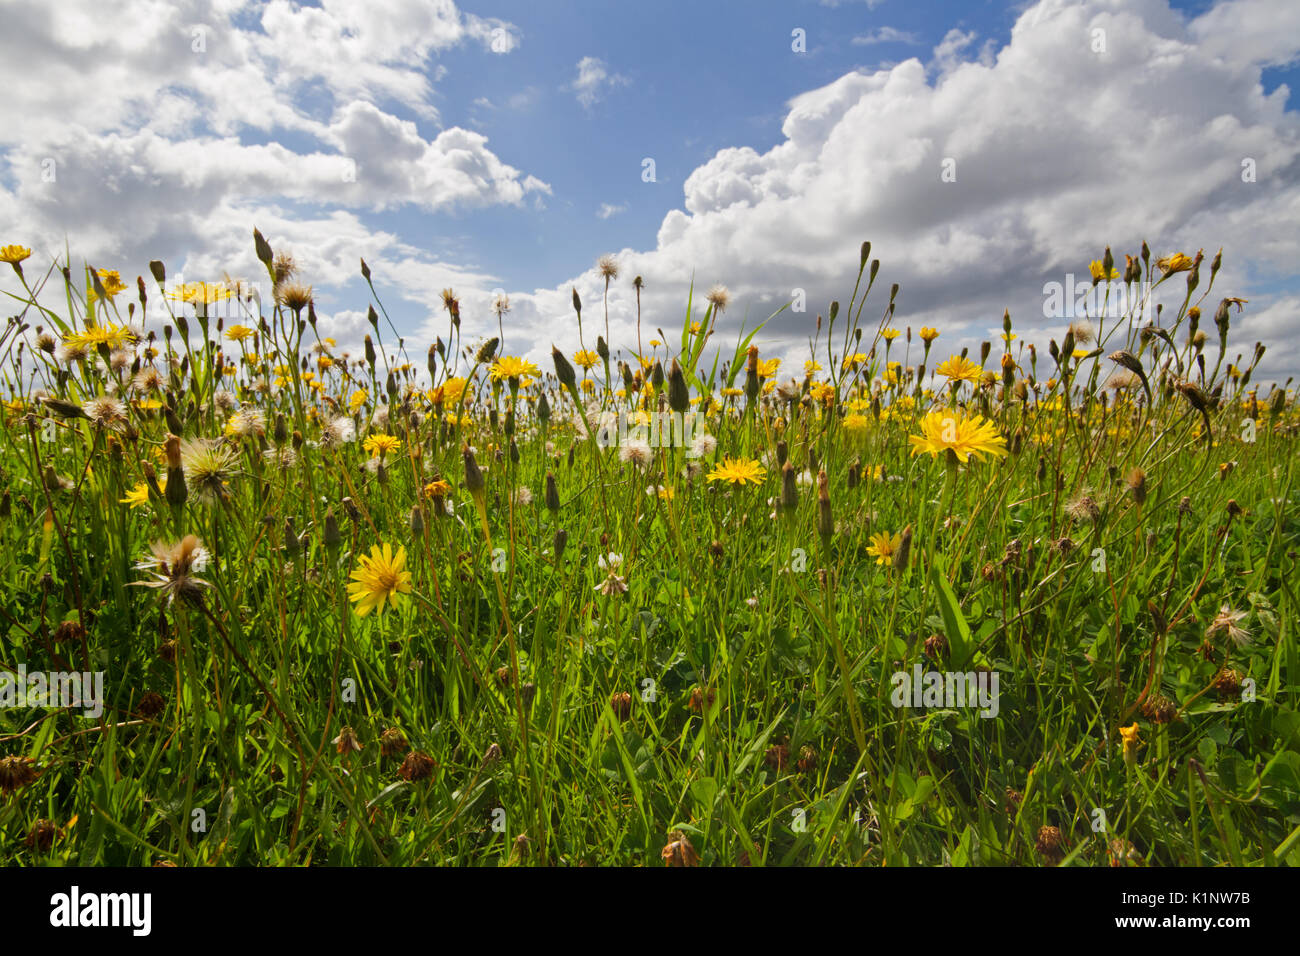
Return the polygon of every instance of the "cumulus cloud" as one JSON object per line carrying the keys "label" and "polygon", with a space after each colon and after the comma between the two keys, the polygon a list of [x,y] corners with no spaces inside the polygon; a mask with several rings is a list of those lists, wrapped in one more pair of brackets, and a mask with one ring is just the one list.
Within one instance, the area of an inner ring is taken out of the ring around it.
{"label": "cumulus cloud", "polygon": [[[441,67],[430,58],[459,44],[481,45],[485,55],[509,53],[519,41],[511,24],[464,14],[449,0],[325,0],[317,7],[275,0],[269,3],[129,0],[71,2],[7,8],[0,43],[0,81],[11,94],[0,100],[0,208],[22,229],[27,243],[54,251],[71,239],[79,254],[95,261],[142,261],[180,249],[195,263],[212,261],[231,239],[245,242],[252,221],[263,225],[278,217],[305,241],[300,251],[324,259],[332,230],[312,234],[291,228],[289,219],[332,224],[363,244],[386,242],[350,213],[408,207],[430,213],[520,202],[549,193],[549,185],[499,159],[482,134],[455,127],[440,129],[432,98]],[[43,64],[38,77],[26,67],[34,60]]]}
{"label": "cumulus cloud", "polygon": [[[734,296],[721,328],[732,338],[743,319],[750,329],[803,289],[809,311],[779,315],[761,334],[772,351],[805,352],[818,314],[835,298],[847,304],[857,270],[859,241],[870,238],[883,267],[863,320],[878,321],[892,281],[901,283],[895,326],[938,326],[942,349],[977,348],[1008,308],[1021,338],[1045,347],[1048,336],[1061,337],[1068,318],[1044,315],[1045,284],[1081,275],[1109,244],[1120,261],[1147,240],[1156,256],[1206,247],[1207,262],[1222,244],[1225,263],[1206,308],[1225,295],[1255,296],[1234,325],[1233,344],[1265,338],[1272,347],[1264,365],[1275,374],[1300,362],[1295,336],[1275,335],[1297,321],[1295,296],[1271,296],[1255,287],[1290,278],[1300,254],[1300,123],[1284,108],[1288,90],[1262,93],[1260,66],[1293,56],[1300,47],[1300,30],[1272,38],[1261,54],[1245,42],[1257,31],[1226,3],[1189,22],[1161,0],[1043,0],[1019,16],[1007,45],[980,56],[973,33],[950,33],[936,51],[937,72],[914,58],[886,70],[852,73],[790,101],[781,142],[764,153],[745,146],[723,149],[685,179],[683,207],[664,216],[654,249],[619,252],[623,278],[609,292],[614,342],[635,341],[636,300],[629,279],[644,276],[643,326],[679,327],[688,289],[723,280]],[[568,289],[576,287],[585,302],[600,303],[604,284],[589,270],[551,289],[512,295],[516,347],[544,356],[552,339],[577,344]],[[1183,285],[1173,281],[1162,287],[1168,316],[1181,304]],[[1242,181],[1242,161],[1248,156],[1258,170],[1255,182]],[[1105,51],[1093,50],[1093,28],[1106,30]],[[1291,5],[1278,0],[1269,7],[1285,18]],[[944,182],[945,160],[951,160],[956,179]]]}
{"label": "cumulus cloud", "polygon": [[607,64],[601,59],[586,55],[577,63],[577,76],[568,88],[575,93],[578,100],[585,108],[590,108],[603,97],[610,89],[629,82],[626,77],[609,71]]}

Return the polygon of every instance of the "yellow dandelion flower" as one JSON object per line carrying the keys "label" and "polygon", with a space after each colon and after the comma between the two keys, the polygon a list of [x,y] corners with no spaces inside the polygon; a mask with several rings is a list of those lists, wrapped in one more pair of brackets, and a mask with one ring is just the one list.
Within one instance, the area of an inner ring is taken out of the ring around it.
{"label": "yellow dandelion flower", "polygon": [[747,483],[759,485],[766,474],[766,469],[755,460],[726,458],[716,466],[707,477],[707,481],[720,481],[735,485],[743,485]]}
{"label": "yellow dandelion flower", "polygon": [[871,536],[871,544],[867,547],[868,554],[876,556],[878,565],[892,564],[894,555],[902,545],[902,534],[898,533],[879,532]]}
{"label": "yellow dandelion flower", "polygon": [[349,600],[356,605],[355,609],[358,616],[365,617],[372,609],[382,614],[386,600],[393,609],[397,607],[401,598],[411,592],[411,573],[406,570],[406,553],[404,547],[400,547],[394,556],[391,546],[386,543],[381,547],[372,545],[370,555],[359,557],[359,567],[351,573],[352,583],[348,585]]}
{"label": "yellow dandelion flower", "polygon": [[369,436],[363,441],[363,449],[373,457],[380,457],[387,453],[398,451],[402,446],[402,441],[394,436],[382,433],[377,433]]}
{"label": "yellow dandelion flower", "polygon": [[934,341],[941,334],[937,329],[930,327],[922,327],[919,334],[923,342],[928,345]]}
{"label": "yellow dandelion flower", "polygon": [[590,350],[583,349],[573,354],[574,363],[586,371],[593,367],[599,362],[599,358],[598,354]]}
{"label": "yellow dandelion flower", "polygon": [[0,262],[4,262],[16,266],[31,256],[31,248],[11,244],[0,247]]}
{"label": "yellow dandelion flower", "polygon": [[936,366],[936,373],[946,377],[953,383],[964,381],[976,382],[983,371],[982,367],[960,355],[955,355]]}
{"label": "yellow dandelion flower", "polygon": [[536,365],[519,357],[504,356],[497,359],[491,367],[492,378],[496,381],[507,379],[519,380],[527,376],[540,376],[540,371]]}
{"label": "yellow dandelion flower", "polygon": [[1007,454],[1006,439],[999,434],[995,426],[977,414],[968,417],[960,411],[937,410],[927,413],[920,423],[922,434],[918,436],[909,436],[913,454],[926,453],[936,456],[948,450],[952,451],[960,462],[967,463],[973,454],[980,461],[988,455],[1003,456]]}
{"label": "yellow dandelion flower", "polygon": [[148,504],[149,496],[149,488],[147,482],[140,482],[134,488],[127,492],[126,497],[120,499],[120,503],[127,504],[133,508],[137,508],[142,507]]}

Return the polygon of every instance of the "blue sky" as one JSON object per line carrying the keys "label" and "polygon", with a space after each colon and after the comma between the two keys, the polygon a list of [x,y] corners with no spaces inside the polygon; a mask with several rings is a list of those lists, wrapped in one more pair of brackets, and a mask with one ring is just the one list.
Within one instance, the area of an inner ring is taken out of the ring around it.
{"label": "blue sky", "polygon": [[[6,29],[0,40],[0,208],[10,235],[48,258],[63,252],[134,277],[154,257],[191,279],[257,275],[249,236],[254,224],[300,261],[326,328],[353,347],[365,331],[366,291],[356,274],[359,255],[370,262],[390,313],[418,351],[445,326],[436,292],[451,285],[463,300],[468,339],[496,331],[488,306],[497,289],[510,295],[507,349],[536,356],[577,344],[568,291],[576,286],[590,307],[604,289],[592,267],[600,254],[615,253],[624,272],[609,294],[616,346],[634,336],[631,276],[645,274],[648,325],[679,323],[689,284],[725,283],[733,294],[722,334],[767,316],[801,288],[808,312],[785,314],[763,331],[763,350],[792,358],[833,298],[847,299],[864,238],[882,260],[881,284],[902,283],[897,325],[936,325],[947,348],[977,347],[1008,308],[1025,338],[1043,345],[1066,321],[1043,313],[1043,285],[1085,270],[1108,243],[1120,258],[1148,239],[1157,255],[1225,247],[1218,294],[1250,297],[1240,336],[1275,343],[1266,364],[1281,378],[1298,364],[1300,128],[1297,100],[1300,6],[1291,0],[1040,0],[1030,3],[821,0],[633,3],[416,0],[175,0],[72,0],[46,7],[1,0]],[[656,182],[642,181],[644,159],[654,159]],[[805,31],[805,52],[792,50],[795,29]],[[950,183],[938,174],[947,159],[958,173]]]}

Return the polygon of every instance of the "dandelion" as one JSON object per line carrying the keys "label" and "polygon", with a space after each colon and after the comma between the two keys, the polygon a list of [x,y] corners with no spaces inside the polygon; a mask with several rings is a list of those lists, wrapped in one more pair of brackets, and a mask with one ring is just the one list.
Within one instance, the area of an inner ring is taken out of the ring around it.
{"label": "dandelion", "polygon": [[226,329],[225,334],[225,338],[230,341],[238,343],[242,343],[256,334],[256,330],[245,325],[233,325]]}
{"label": "dandelion", "polygon": [[411,573],[406,570],[406,552],[403,546],[394,554],[390,544],[386,543],[381,546],[372,546],[370,554],[359,556],[359,567],[350,574],[352,583],[348,585],[349,600],[356,605],[355,609],[358,616],[365,617],[372,609],[382,614],[386,600],[391,608],[396,608],[403,596],[411,592]]}
{"label": "dandelion", "polygon": [[1229,605],[1223,604],[1205,631],[1207,637],[1212,637],[1220,633],[1224,633],[1239,647],[1243,647],[1251,642],[1251,636],[1248,630],[1240,626],[1239,622],[1246,618],[1250,612],[1233,610]]}
{"label": "dandelion", "polygon": [[719,481],[735,485],[744,485],[748,482],[758,486],[766,474],[766,470],[758,461],[743,459],[734,459],[727,456],[722,462],[715,466],[707,477],[707,481]]}
{"label": "dandelion", "polygon": [[157,590],[168,605],[178,598],[184,603],[196,605],[201,601],[202,589],[210,586],[208,582],[196,576],[205,570],[210,556],[198,537],[191,534],[176,542],[157,541],[151,545],[150,553],[135,565],[136,569],[151,572],[151,579],[132,583]]}
{"label": "dandelion", "polygon": [[630,464],[643,469],[648,467],[654,455],[648,443],[638,440],[629,440],[620,447],[619,456],[620,461],[626,464]]}
{"label": "dandelion", "polygon": [[941,334],[937,329],[930,327],[921,327],[919,335],[923,342],[928,346]]}
{"label": "dandelion", "polygon": [[189,488],[193,489],[201,502],[224,501],[229,495],[226,486],[237,474],[237,455],[233,449],[217,440],[200,438],[183,441],[180,448],[181,466]]}
{"label": "dandelion", "polygon": [[322,425],[320,441],[322,445],[328,448],[334,448],[344,444],[349,443],[355,439],[356,431],[355,425],[352,419],[346,416],[338,416],[328,420]]}
{"label": "dandelion", "polygon": [[1120,271],[1112,266],[1108,275],[1102,260],[1095,260],[1090,263],[1090,272],[1094,281],[1112,280],[1120,278]]}
{"label": "dandelion", "polygon": [[1193,259],[1180,252],[1170,256],[1157,259],[1156,265],[1166,277],[1178,272],[1189,271],[1193,266]]}
{"label": "dandelion", "polygon": [[843,423],[845,430],[853,434],[858,434],[866,431],[870,423],[868,418],[864,415],[855,413],[847,416]]}
{"label": "dandelion", "polygon": [[147,482],[140,482],[134,486],[134,488],[127,492],[126,497],[119,499],[119,503],[127,504],[132,508],[139,508],[147,505],[149,500],[149,487]]}
{"label": "dandelion", "polygon": [[38,775],[33,766],[34,761],[31,757],[17,756],[7,756],[0,759],[0,794],[7,796],[28,785],[35,781]]}
{"label": "dandelion", "polygon": [[255,437],[265,434],[266,426],[266,416],[262,411],[254,406],[245,406],[235,413],[227,422],[224,429],[226,435],[237,438]]}
{"label": "dandelion", "polygon": [[594,351],[583,349],[573,354],[574,363],[585,371],[589,370],[599,362],[599,356]]}
{"label": "dandelion", "polygon": [[496,359],[491,368],[491,373],[493,380],[498,381],[512,379],[517,381],[526,377],[535,377],[540,376],[540,371],[536,365],[519,357],[504,356]]}
{"label": "dandelion", "polygon": [[114,429],[119,427],[126,422],[126,405],[118,399],[110,396],[100,396],[86,402],[82,406],[82,410],[86,417],[98,427]]}
{"label": "dandelion", "polygon": [[983,371],[982,367],[960,355],[955,355],[936,366],[936,374],[947,377],[950,383],[955,385],[964,381],[977,382]]}
{"label": "dandelion", "polygon": [[11,244],[0,247],[0,262],[4,262],[16,267],[22,262],[31,256],[31,249],[29,248]]}
{"label": "dandelion", "polygon": [[730,294],[726,287],[721,285],[715,285],[710,289],[706,295],[706,300],[713,308],[715,312],[721,312],[726,310],[730,300]]}
{"label": "dandelion", "polygon": [[1131,766],[1136,763],[1138,746],[1143,742],[1139,739],[1139,726],[1136,722],[1128,727],[1120,727],[1119,731],[1122,741],[1123,758],[1126,764]]}
{"label": "dandelion", "polygon": [[380,458],[388,453],[398,451],[402,446],[402,441],[394,436],[383,433],[375,433],[368,436],[363,442],[363,449],[373,458]]}
{"label": "dandelion", "polygon": [[533,492],[526,486],[519,486],[512,495],[513,504],[517,507],[525,507],[531,505],[533,501]]}
{"label": "dandelion", "polygon": [[892,564],[895,555],[902,546],[903,536],[899,533],[879,532],[871,536],[871,543],[867,549],[868,554],[873,555],[877,558],[877,565]]}
{"label": "dandelion", "polygon": [[711,455],[716,451],[717,445],[717,439],[713,435],[702,432],[693,437],[691,448],[692,455],[695,457],[706,457]]}
{"label": "dandelion", "polygon": [[982,461],[988,455],[1003,456],[1007,454],[1005,438],[999,434],[995,426],[977,414],[968,416],[958,411],[938,410],[927,413],[920,423],[922,435],[907,437],[912,446],[912,454],[926,453],[935,456],[950,450],[960,462],[967,463],[972,455]]}

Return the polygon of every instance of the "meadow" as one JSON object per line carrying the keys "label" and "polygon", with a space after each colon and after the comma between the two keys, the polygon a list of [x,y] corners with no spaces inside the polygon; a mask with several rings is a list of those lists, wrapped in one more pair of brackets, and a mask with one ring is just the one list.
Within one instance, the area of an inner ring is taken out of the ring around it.
{"label": "meadow", "polygon": [[[765,354],[761,326],[723,336],[729,293],[694,290],[672,335],[637,324],[637,342],[609,343],[605,303],[572,299],[580,348],[538,363],[512,353],[508,303],[464,317],[454,290],[441,293],[446,335],[410,348],[373,291],[364,350],[352,355],[318,332],[310,279],[255,231],[267,297],[231,281],[170,284],[161,261],[139,278],[0,248],[10,312],[1,337],[0,582],[0,861],[10,865],[787,865],[1246,866],[1300,864],[1300,717],[1297,713],[1298,408],[1288,386],[1254,380],[1267,344],[1235,342],[1232,327],[1249,303],[1214,287],[1221,259],[1148,249],[1091,263],[1091,278],[1139,289],[1122,315],[1078,319],[1043,351],[1004,314],[1001,334],[970,353],[945,350],[945,328],[911,328],[867,243],[846,264],[845,300],[806,320],[809,348],[800,365]],[[608,257],[599,264],[609,284],[643,284]],[[1177,308],[1154,309],[1150,292],[1173,293]],[[71,700],[66,674],[87,675]]]}

